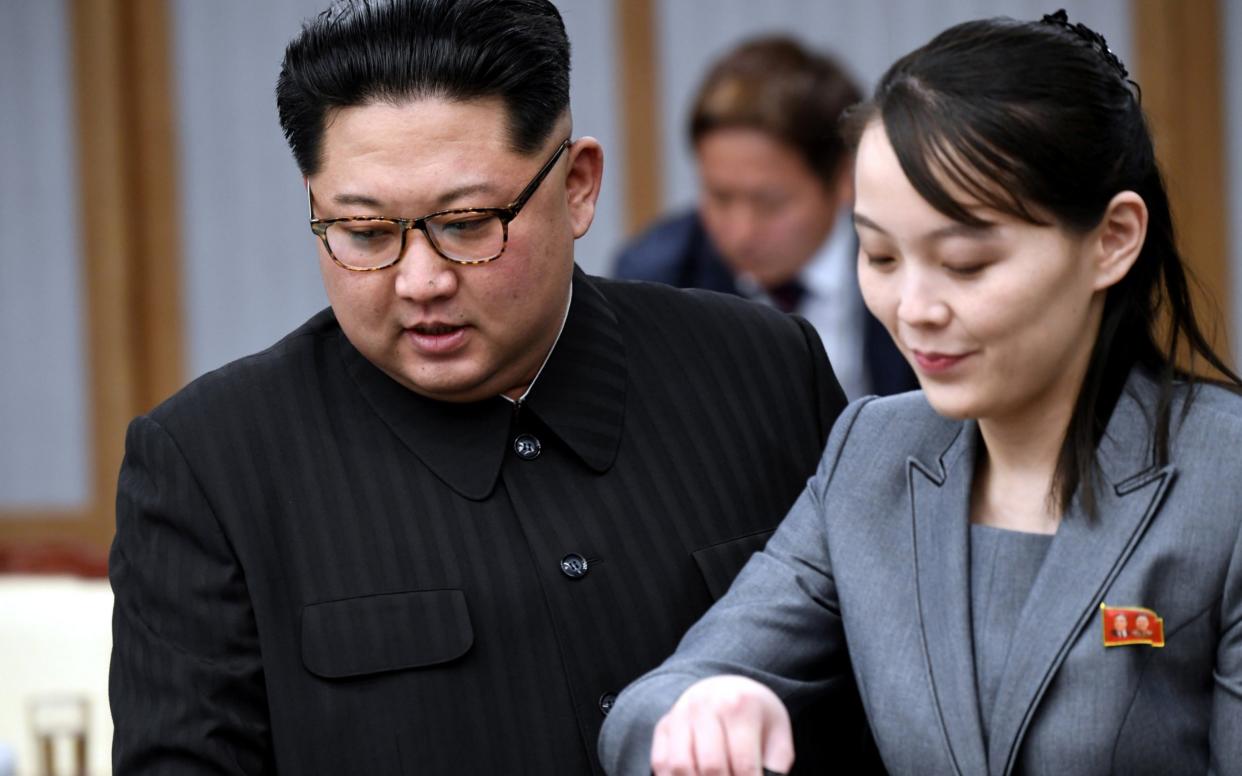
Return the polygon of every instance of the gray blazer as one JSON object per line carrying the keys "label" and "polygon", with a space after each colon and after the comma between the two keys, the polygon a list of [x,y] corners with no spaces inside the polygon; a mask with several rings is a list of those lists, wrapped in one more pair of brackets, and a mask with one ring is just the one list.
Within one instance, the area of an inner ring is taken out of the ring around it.
{"label": "gray blazer", "polygon": [[[673,657],[623,691],[603,730],[599,751],[610,774],[647,774],[651,729],[682,691],[699,678],[718,673],[746,674],[771,686],[795,713],[807,697],[833,692],[842,672],[852,669],[884,764],[894,774],[1010,774],[1197,773],[1242,774],[1242,398],[1211,386],[1201,389],[1184,418],[1175,399],[1169,465],[1155,468],[1150,457],[1155,384],[1135,372],[1112,416],[1098,454],[1104,476],[1098,520],[1089,520],[1076,503],[1061,524],[1020,616],[992,718],[982,726],[975,682],[970,615],[968,504],[978,437],[976,425],[938,417],[920,393],[855,402],[838,419],[817,472],[763,552],[754,554],[726,595],[687,633]],[[1164,618],[1166,646],[1103,647],[1101,604],[1148,607]]]}

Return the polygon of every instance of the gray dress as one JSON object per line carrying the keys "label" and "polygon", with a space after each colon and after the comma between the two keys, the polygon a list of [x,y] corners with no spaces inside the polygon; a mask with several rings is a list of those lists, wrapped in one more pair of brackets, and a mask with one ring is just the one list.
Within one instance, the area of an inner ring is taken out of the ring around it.
{"label": "gray dress", "polygon": [[986,741],[1001,677],[1009,655],[1011,642],[1024,605],[1054,536],[1001,529],[972,523],[970,527],[971,613],[975,671],[982,727]]}

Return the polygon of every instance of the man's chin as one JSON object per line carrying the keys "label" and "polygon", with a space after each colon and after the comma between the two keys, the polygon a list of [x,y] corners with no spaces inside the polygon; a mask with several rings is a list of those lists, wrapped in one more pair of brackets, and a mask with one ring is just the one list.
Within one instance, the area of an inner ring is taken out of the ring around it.
{"label": "man's chin", "polygon": [[487,373],[477,368],[471,368],[465,364],[445,364],[426,365],[415,369],[403,369],[398,372],[383,370],[393,379],[411,391],[431,400],[454,403],[466,403],[480,401],[503,393],[503,387],[499,386],[494,373]]}
{"label": "man's chin", "polygon": [[734,275],[759,290],[766,290],[780,287],[798,277],[800,269],[789,271],[775,272],[773,267],[762,262],[746,262],[732,265],[731,269]]}

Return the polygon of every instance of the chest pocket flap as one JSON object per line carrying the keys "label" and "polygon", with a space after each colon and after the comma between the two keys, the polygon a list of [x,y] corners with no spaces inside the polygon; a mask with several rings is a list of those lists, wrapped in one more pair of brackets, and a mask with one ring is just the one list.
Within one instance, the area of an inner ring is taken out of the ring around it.
{"label": "chest pocket flap", "polygon": [[430,666],[451,661],[465,654],[473,644],[473,633],[464,593],[460,590],[446,589],[379,594],[312,604],[304,606],[301,631],[303,664],[311,673],[324,678],[344,678],[397,670]]}
{"label": "chest pocket flap", "polygon": [[712,545],[694,551],[692,555],[702,574],[713,599],[718,599],[723,596],[739,572],[753,553],[763,548],[775,529],[769,529]]}

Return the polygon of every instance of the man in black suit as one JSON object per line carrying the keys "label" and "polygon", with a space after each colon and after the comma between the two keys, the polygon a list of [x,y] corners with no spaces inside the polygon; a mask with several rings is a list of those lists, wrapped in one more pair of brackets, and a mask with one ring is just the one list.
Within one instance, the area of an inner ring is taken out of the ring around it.
{"label": "man in black suit", "polygon": [[823,339],[841,385],[851,399],[871,393],[884,395],[916,389],[918,381],[882,325],[865,309],[858,289],[856,267],[857,245],[850,218],[854,179],[850,154],[836,127],[842,113],[861,98],[856,85],[832,58],[810,50],[788,37],[776,36],[745,41],[713,64],[693,103],[689,125],[700,181],[698,208],[663,220],[625,246],[616,259],[615,276],[731,293],[759,300],[809,319]]}
{"label": "man in black suit", "polygon": [[287,50],[276,93],[281,123],[305,180],[319,264],[331,306],[272,347],[200,378],[129,428],[110,571],[116,597],[111,685],[116,773],[599,773],[595,738],[618,690],[662,659],[773,530],[812,472],[843,397],[815,331],[802,321],[733,297],[591,278],[573,267],[573,242],[591,223],[602,172],[602,150],[593,138],[572,136],[568,99],[569,52],[561,17],[546,0],[401,0],[343,4],[309,22]]}

